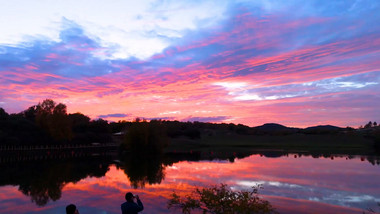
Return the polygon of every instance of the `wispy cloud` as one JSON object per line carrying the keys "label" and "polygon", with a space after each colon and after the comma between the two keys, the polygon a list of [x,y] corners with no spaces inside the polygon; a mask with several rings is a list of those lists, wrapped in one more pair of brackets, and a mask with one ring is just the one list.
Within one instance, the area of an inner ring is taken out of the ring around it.
{"label": "wispy cloud", "polygon": [[0,43],[15,45],[25,41],[29,42],[40,39],[57,42],[62,41],[61,30],[66,27],[65,20],[73,20],[83,28],[83,32],[91,38],[99,41],[99,45],[105,49],[99,49],[93,53],[102,58],[123,59],[133,57],[144,59],[162,51],[170,45],[177,39],[183,37],[187,31],[202,29],[214,26],[224,19],[223,13],[227,8],[226,2],[200,1],[195,2],[161,1],[144,0],[139,2],[118,0],[114,1],[110,4],[106,4],[102,1],[95,0],[90,2],[85,0],[76,1],[70,0],[66,1],[58,0],[53,3],[45,2],[15,1],[3,2],[0,12],[5,20],[12,20],[12,24],[1,22],[0,27],[3,32],[0,36]]}
{"label": "wispy cloud", "polygon": [[119,113],[113,113],[115,114],[100,115],[97,117],[102,118],[108,118],[112,117],[117,118],[123,118],[128,116],[127,114]]}
{"label": "wispy cloud", "polygon": [[181,120],[187,122],[185,121],[196,122],[194,121],[201,122],[222,122],[227,120],[231,117],[223,116],[207,117],[195,117],[189,116],[191,117],[188,117]]}

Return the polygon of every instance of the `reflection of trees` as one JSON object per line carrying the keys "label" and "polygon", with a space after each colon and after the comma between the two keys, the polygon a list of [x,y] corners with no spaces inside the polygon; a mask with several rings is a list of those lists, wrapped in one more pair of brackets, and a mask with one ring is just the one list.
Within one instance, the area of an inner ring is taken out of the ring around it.
{"label": "reflection of trees", "polygon": [[48,181],[51,183],[47,183],[40,180],[38,180],[37,183],[32,183],[32,185],[29,184],[31,183],[25,184],[20,184],[19,189],[22,193],[26,195],[31,197],[31,201],[36,203],[39,206],[43,206],[48,203],[50,199],[54,201],[60,199],[61,195],[61,189],[62,189],[64,185],[65,184],[60,182],[54,181]]}
{"label": "reflection of trees", "polygon": [[64,175],[64,170],[62,170],[62,166],[43,166],[39,165],[41,166],[34,167],[28,171],[28,180],[20,178],[19,190],[24,194],[31,197],[32,202],[34,202],[39,206],[43,206],[48,203],[50,199],[54,201],[58,200],[61,196],[61,189],[63,188],[65,176]]}
{"label": "reflection of trees", "polygon": [[47,162],[17,163],[3,166],[0,165],[0,170],[2,175],[0,178],[0,186],[5,185],[19,185],[19,190],[24,194],[31,197],[31,200],[39,206],[45,206],[50,200],[55,201],[61,198],[62,189],[68,182],[77,182],[84,178],[91,176],[100,177],[104,176],[108,169],[109,164],[105,160],[97,159],[85,159],[74,161],[62,162],[61,161]]}
{"label": "reflection of trees", "polygon": [[[61,161],[57,160],[24,162],[13,162],[6,164],[0,164],[0,186],[9,185],[17,185],[22,193],[30,197],[33,202],[40,206],[46,205],[50,200],[55,201],[60,199],[62,192],[62,188],[69,182],[76,182],[89,176],[98,177],[103,177],[108,170],[111,161],[119,157],[88,157],[72,160]],[[186,153],[168,153],[164,154],[160,152],[154,154],[143,150],[141,151],[125,151],[120,157],[121,163],[119,167],[124,170],[130,181],[132,186],[136,188],[141,188],[149,184],[158,184],[162,182],[165,176],[165,167],[181,161],[220,160],[224,160],[232,162],[236,159],[244,158],[254,154],[269,158],[286,157],[294,157],[298,158],[307,157],[319,158],[321,157],[334,159],[339,157],[349,159],[359,158],[363,161],[367,161],[374,165],[380,165],[380,156],[369,156],[341,155],[326,153],[319,153],[275,151],[224,151],[193,151]]]}
{"label": "reflection of trees", "polygon": [[[235,159],[240,159],[248,157],[252,155],[259,155],[268,158],[293,157],[296,158],[306,157],[321,158],[329,158],[333,160],[336,158],[344,158],[348,159],[359,158],[358,156],[339,155],[330,153],[321,153],[278,151],[240,151],[236,152],[230,151],[231,152],[206,151],[190,152],[164,154],[158,153],[154,156],[149,152],[144,153],[142,149],[141,151],[131,151],[123,154],[121,158],[122,162],[120,166],[128,177],[131,183],[134,188],[142,188],[148,184],[157,184],[161,183],[165,176],[165,167],[181,161],[221,160],[225,160],[233,163]],[[366,160],[372,164],[380,165],[380,157],[376,156],[360,156],[361,160]]]}
{"label": "reflection of trees", "polygon": [[134,188],[143,188],[147,184],[159,184],[164,179],[165,175],[164,171],[165,167],[162,161],[162,155],[159,154],[155,155],[147,155],[132,153],[128,153],[130,154],[125,155],[123,159],[123,165],[121,166],[125,173],[128,177],[131,183]]}

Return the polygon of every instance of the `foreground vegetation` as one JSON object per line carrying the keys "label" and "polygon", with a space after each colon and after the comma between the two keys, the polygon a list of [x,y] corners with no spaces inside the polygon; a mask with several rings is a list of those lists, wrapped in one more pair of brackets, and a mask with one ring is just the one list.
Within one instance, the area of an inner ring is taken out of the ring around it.
{"label": "foreground vegetation", "polygon": [[223,214],[262,214],[277,213],[269,202],[260,198],[258,192],[260,186],[252,187],[251,191],[244,190],[238,191],[233,191],[225,184],[221,184],[218,186],[214,186],[201,188],[197,188],[189,195],[181,197],[174,192],[168,202],[168,209],[178,208],[185,214],[189,214],[195,211],[202,211],[202,213]]}

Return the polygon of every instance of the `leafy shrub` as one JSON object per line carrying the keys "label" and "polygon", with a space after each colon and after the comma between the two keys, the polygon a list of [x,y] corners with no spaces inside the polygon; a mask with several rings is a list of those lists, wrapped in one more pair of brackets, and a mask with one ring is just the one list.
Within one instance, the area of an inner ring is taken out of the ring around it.
{"label": "leafy shrub", "polygon": [[241,190],[243,191],[234,191],[228,188],[226,184],[222,184],[203,188],[197,188],[189,195],[182,198],[174,192],[168,202],[168,208],[181,208],[182,213],[189,214],[193,211],[202,211],[203,213],[224,214],[258,214],[277,213],[269,202],[260,198],[259,199],[258,191],[261,186],[252,187],[252,191]]}

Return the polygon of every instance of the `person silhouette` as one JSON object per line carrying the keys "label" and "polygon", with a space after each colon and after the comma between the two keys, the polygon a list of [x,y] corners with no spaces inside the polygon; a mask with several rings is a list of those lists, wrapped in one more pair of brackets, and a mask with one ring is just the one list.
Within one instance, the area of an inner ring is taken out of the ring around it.
{"label": "person silhouette", "polygon": [[66,214],[79,214],[79,212],[75,205],[73,204],[69,204],[71,205],[66,206]]}
{"label": "person silhouette", "polygon": [[[125,196],[126,202],[125,201],[122,205],[121,203],[121,208],[122,214],[137,214],[144,209],[143,205],[138,195],[136,195],[134,196],[131,192],[127,192]],[[136,198],[137,203],[134,202],[133,199]]]}

